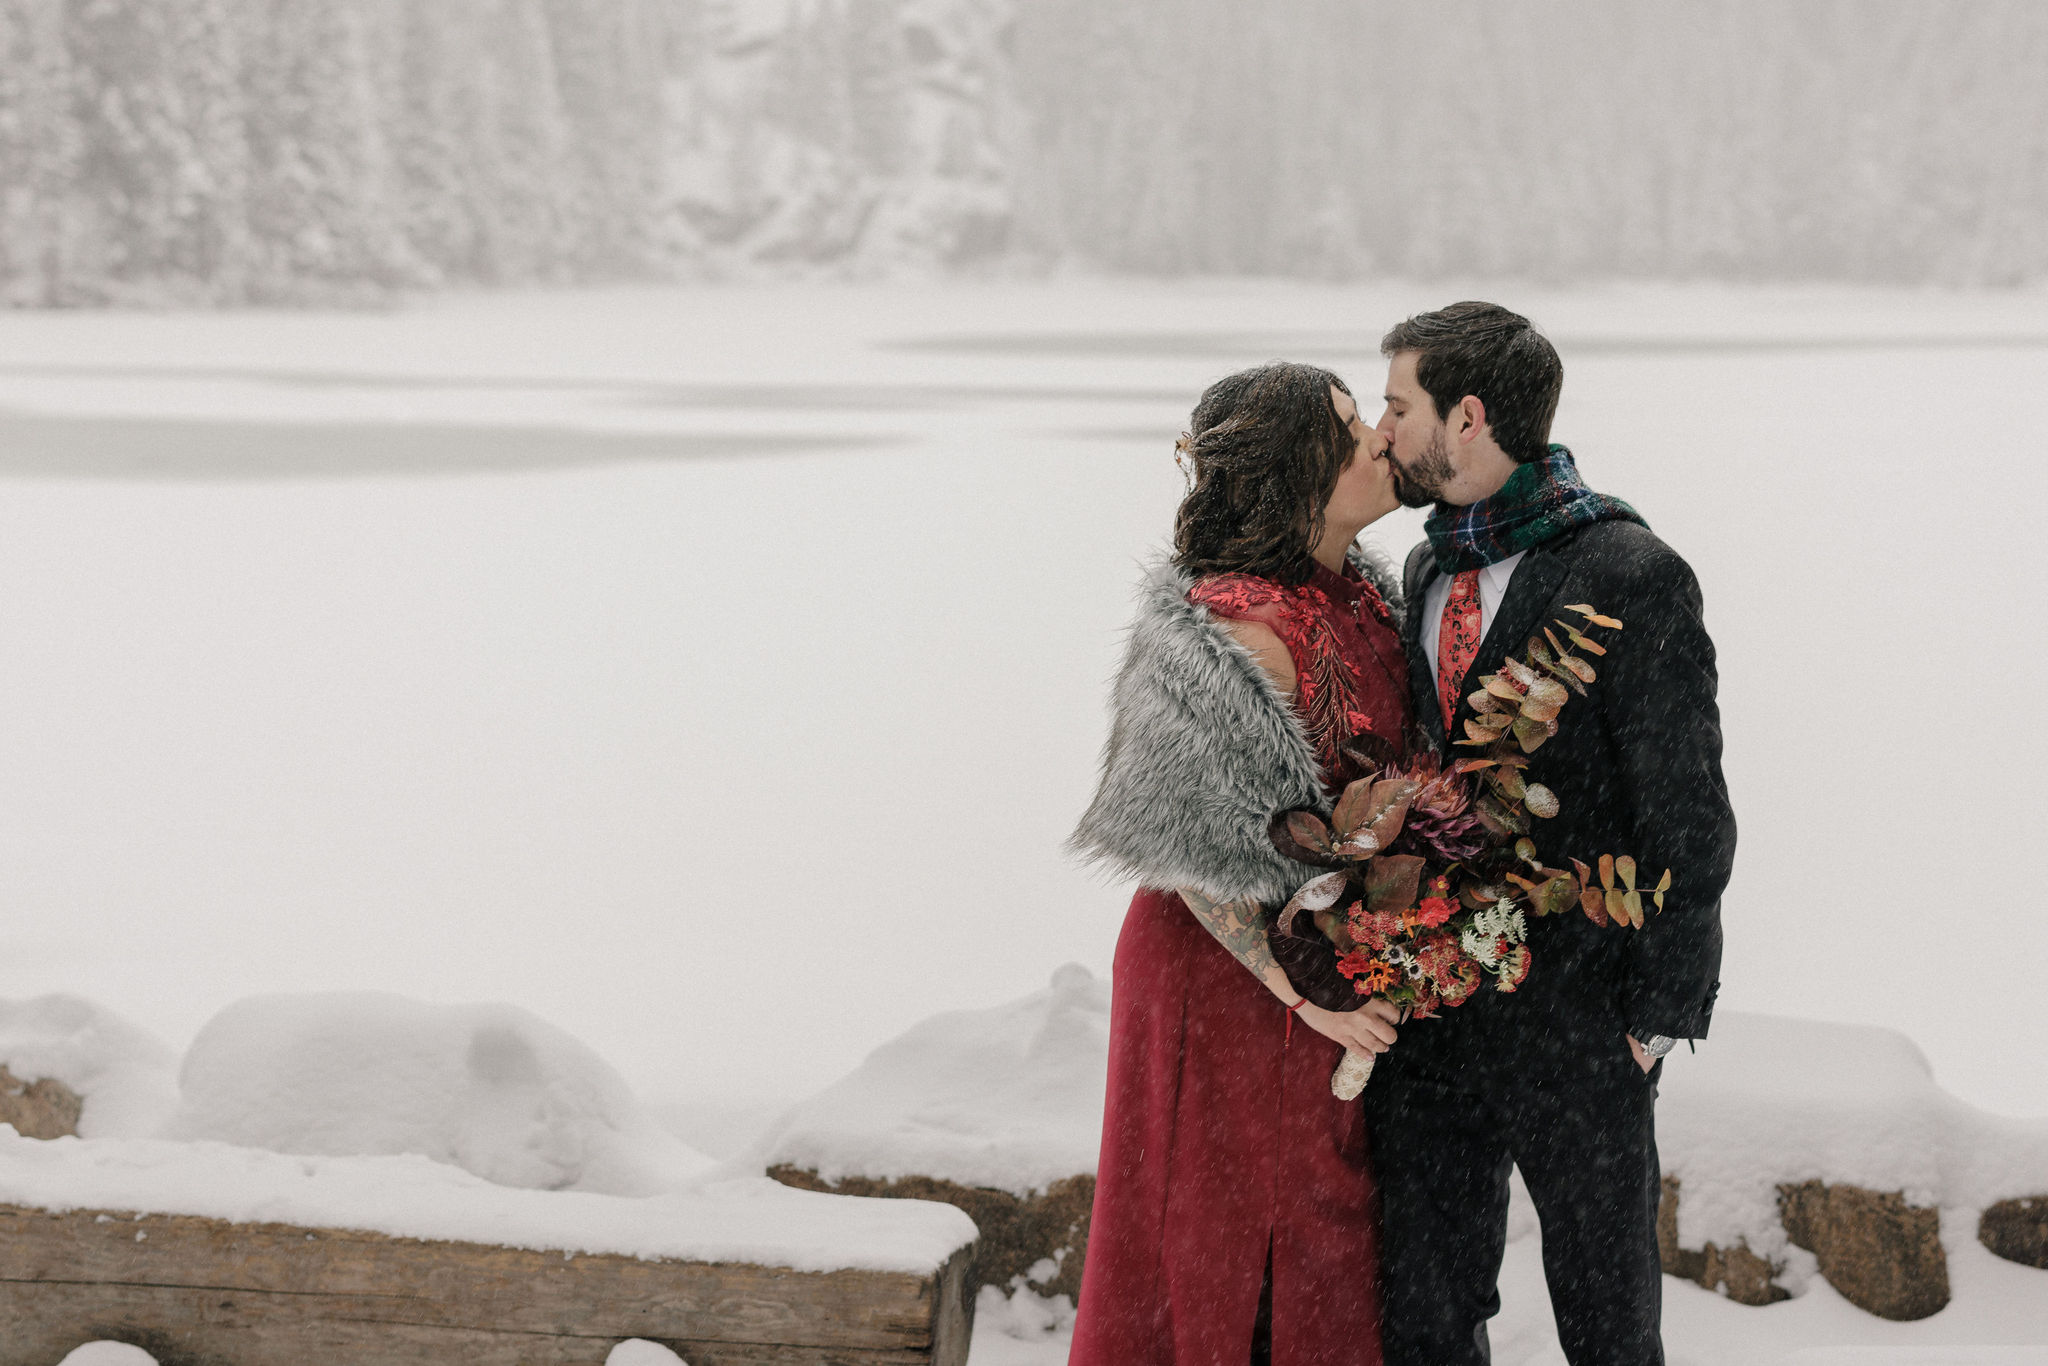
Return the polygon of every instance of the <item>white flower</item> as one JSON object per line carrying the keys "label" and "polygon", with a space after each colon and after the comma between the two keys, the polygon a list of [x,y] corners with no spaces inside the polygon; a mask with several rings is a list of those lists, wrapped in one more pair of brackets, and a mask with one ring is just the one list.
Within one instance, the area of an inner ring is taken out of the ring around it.
{"label": "white flower", "polygon": [[1464,951],[1482,967],[1490,969],[1495,966],[1499,954],[1500,938],[1498,934],[1484,931],[1478,917],[1465,928],[1460,939]]}
{"label": "white flower", "polygon": [[1496,904],[1477,913],[1471,923],[1471,931],[1506,940],[1510,944],[1520,944],[1526,940],[1526,922],[1522,911],[1506,898],[1502,898]]}

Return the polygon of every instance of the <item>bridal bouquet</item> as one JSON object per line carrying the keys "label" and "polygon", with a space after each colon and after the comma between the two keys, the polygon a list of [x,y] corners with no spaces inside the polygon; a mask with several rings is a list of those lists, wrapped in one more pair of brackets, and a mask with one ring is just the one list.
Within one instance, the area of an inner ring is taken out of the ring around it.
{"label": "bridal bouquet", "polygon": [[[1292,935],[1305,913],[1336,947],[1339,968],[1360,995],[1378,995],[1418,1019],[1463,1003],[1484,987],[1514,992],[1532,969],[1527,920],[1578,908],[1597,924],[1642,927],[1644,895],[1632,857],[1601,856],[1597,871],[1576,859],[1568,871],[1545,866],[1530,835],[1533,820],[1550,819],[1561,810],[1555,793],[1529,778],[1530,757],[1558,731],[1558,718],[1574,692],[1582,695],[1598,675],[1582,654],[1605,655],[1605,649],[1584,632],[1597,628],[1622,630],[1622,622],[1576,604],[1584,628],[1560,620],[1529,639],[1523,659],[1510,658],[1469,697],[1476,711],[1456,745],[1479,751],[1446,767],[1426,749],[1411,765],[1393,763],[1391,747],[1372,735],[1355,736],[1345,747],[1366,772],[1346,787],[1328,818],[1308,809],[1278,813],[1269,832],[1276,846],[1291,858],[1330,869],[1301,886],[1279,913],[1279,932]],[[1372,1055],[1347,1052],[1331,1084],[1341,1099],[1357,1095],[1370,1075]],[[1657,910],[1672,882],[1668,869],[1648,894]]]}

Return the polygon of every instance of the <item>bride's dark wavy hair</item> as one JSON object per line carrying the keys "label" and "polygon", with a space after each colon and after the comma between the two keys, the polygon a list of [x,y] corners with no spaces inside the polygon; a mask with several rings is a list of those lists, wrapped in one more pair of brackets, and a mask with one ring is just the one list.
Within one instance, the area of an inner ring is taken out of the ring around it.
{"label": "bride's dark wavy hair", "polygon": [[1351,392],[1333,372],[1304,364],[1272,362],[1219,379],[1203,392],[1177,450],[1192,466],[1192,483],[1176,515],[1174,564],[1197,575],[1227,572],[1249,573],[1291,586],[1306,582],[1315,567],[1310,551],[1322,532],[1325,508],[1356,445],[1335,408],[1330,388]]}

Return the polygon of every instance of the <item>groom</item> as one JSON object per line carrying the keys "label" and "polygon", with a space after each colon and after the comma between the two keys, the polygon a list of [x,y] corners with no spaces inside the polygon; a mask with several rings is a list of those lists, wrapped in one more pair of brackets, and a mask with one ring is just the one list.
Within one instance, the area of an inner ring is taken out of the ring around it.
{"label": "groom", "polygon": [[1547,443],[1564,373],[1555,349],[1524,318],[1494,304],[1460,303],[1398,324],[1382,342],[1390,363],[1381,422],[1404,503],[1435,508],[1404,572],[1411,685],[1428,737],[1448,757],[1474,711],[1466,695],[1554,618],[1583,624],[1565,605],[1588,604],[1626,628],[1595,633],[1608,648],[1586,699],[1573,699],[1528,771],[1557,794],[1563,813],[1531,831],[1546,864],[1630,853],[1651,881],[1670,868],[1672,889],[1640,930],[1597,926],[1576,909],[1529,925],[1534,970],[1513,995],[1484,990],[1464,1006],[1405,1031],[1366,1090],[1384,1215],[1385,1341],[1388,1366],[1483,1366],[1489,1359],[1486,1322],[1497,1310],[1511,1166],[1520,1168],[1540,1217],[1544,1264],[1561,1343],[1572,1366],[1661,1364],[1659,1256],[1654,1228],[1660,1185],[1652,1116],[1660,1060],[1677,1042],[1706,1036],[1721,952],[1718,902],[1729,875],[1736,833],[1721,770],[1715,663],[1695,575],[1628,504],[1588,489],[1565,448]]}

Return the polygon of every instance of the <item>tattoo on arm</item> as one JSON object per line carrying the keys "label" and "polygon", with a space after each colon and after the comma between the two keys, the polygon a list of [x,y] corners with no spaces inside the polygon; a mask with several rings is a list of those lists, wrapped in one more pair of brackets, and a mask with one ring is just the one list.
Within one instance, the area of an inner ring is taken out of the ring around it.
{"label": "tattoo on arm", "polygon": [[1256,977],[1264,980],[1268,971],[1278,966],[1267,941],[1265,912],[1257,900],[1245,899],[1221,904],[1213,902],[1192,889],[1182,889],[1180,895],[1194,916],[1211,935]]}

